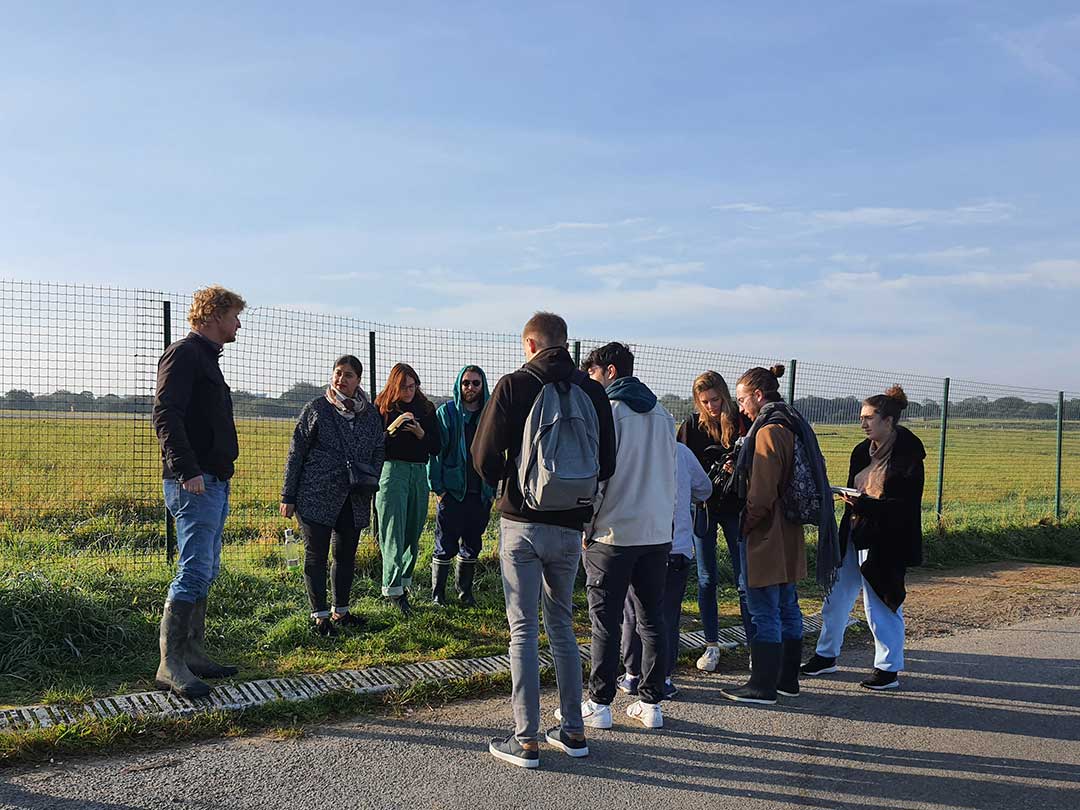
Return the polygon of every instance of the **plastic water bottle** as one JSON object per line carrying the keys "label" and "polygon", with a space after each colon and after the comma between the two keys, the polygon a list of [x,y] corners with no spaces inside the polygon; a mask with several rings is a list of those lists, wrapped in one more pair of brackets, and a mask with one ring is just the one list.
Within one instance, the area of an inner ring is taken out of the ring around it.
{"label": "plastic water bottle", "polygon": [[300,570],[300,557],[299,552],[300,544],[295,535],[293,529],[289,528],[285,529],[284,552],[285,562],[287,570],[292,571]]}

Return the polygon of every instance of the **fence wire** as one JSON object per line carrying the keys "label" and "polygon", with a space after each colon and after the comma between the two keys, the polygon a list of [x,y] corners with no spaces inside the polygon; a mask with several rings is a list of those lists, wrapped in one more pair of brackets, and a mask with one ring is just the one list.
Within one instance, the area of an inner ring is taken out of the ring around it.
{"label": "fence wire", "polygon": [[[187,334],[188,294],[0,280],[0,528],[0,564],[27,567],[93,562],[124,569],[162,564],[168,555],[159,451],[150,420],[157,361],[165,345]],[[304,403],[322,394],[337,356],[353,353],[364,364],[363,387],[371,397],[382,387],[394,362],[412,364],[428,397],[438,404],[450,397],[459,370],[468,363],[483,367],[491,385],[524,362],[518,335],[395,326],[348,317],[306,313],[281,308],[253,307],[244,312],[237,342],[226,347],[221,363],[232,393],[241,449],[226,528],[226,559],[264,566],[281,565],[279,542],[285,525],[277,510],[286,453],[296,417]],[[941,515],[946,528],[1025,525],[1054,518],[1057,503],[1058,392],[953,380],[950,384]],[[944,378],[757,356],[637,344],[630,335],[616,335],[636,352],[636,372],[679,422],[692,411],[691,382],[702,370],[718,370],[731,387],[746,369],[784,361],[788,368],[780,390],[816,427],[834,484],[846,480],[850,451],[862,438],[857,419],[862,399],[899,382],[911,401],[904,421],[923,441],[927,449],[925,511],[928,523],[936,519]],[[1061,514],[1074,521],[1080,513],[1080,393],[1065,393],[1062,415]],[[581,358],[608,340],[571,339],[571,349]]]}

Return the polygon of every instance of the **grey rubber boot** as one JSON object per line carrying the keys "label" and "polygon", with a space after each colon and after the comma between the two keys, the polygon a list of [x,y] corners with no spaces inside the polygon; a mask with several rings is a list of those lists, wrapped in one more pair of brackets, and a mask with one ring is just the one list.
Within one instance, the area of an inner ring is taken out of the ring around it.
{"label": "grey rubber boot", "polygon": [[186,663],[193,674],[201,678],[222,678],[236,675],[239,670],[236,666],[219,664],[207,656],[205,649],[205,624],[207,605],[207,599],[202,599],[195,602],[191,618],[188,640],[185,656]]}
{"label": "grey rubber boot", "polygon": [[432,559],[432,596],[433,602],[437,605],[444,606],[448,604],[445,592],[447,582],[450,571],[451,564],[449,560]]}
{"label": "grey rubber boot", "polygon": [[460,602],[463,606],[470,607],[477,605],[473,594],[473,587],[476,565],[476,560],[464,560],[459,557],[456,561],[456,585]]}
{"label": "grey rubber boot", "polygon": [[194,602],[166,601],[160,626],[159,637],[160,662],[155,679],[156,685],[161,689],[173,692],[183,697],[192,698],[205,697],[211,688],[193,674],[187,664],[185,659]]}

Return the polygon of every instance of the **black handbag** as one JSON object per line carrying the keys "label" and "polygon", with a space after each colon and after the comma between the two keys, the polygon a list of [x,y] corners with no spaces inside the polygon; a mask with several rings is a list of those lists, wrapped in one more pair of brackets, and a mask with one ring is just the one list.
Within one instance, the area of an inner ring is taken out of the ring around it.
{"label": "black handbag", "polygon": [[[370,497],[379,490],[379,477],[371,464],[352,461],[345,452],[340,452],[344,458],[347,481],[351,492],[364,497]],[[336,414],[334,420],[335,427],[343,444],[347,447],[348,443]]]}

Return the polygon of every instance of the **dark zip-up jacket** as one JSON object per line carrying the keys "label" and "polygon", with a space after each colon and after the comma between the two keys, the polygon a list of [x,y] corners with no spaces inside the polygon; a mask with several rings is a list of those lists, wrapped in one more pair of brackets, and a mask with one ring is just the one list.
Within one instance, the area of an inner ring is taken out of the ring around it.
{"label": "dark zip-up jacket", "polygon": [[[884,603],[896,611],[906,598],[905,577],[907,567],[921,565],[923,561],[923,545],[921,509],[925,475],[924,468],[925,449],[920,439],[902,425],[896,427],[897,435],[886,469],[883,498],[877,499],[864,495],[858,498],[854,507],[846,506],[840,526],[841,554],[846,553],[847,543],[853,542],[857,549],[868,549],[867,559],[861,566],[862,575]],[[856,475],[870,465],[870,440],[866,439],[855,447],[851,455],[847,487],[853,487]]]}
{"label": "dark zip-up jacket", "polygon": [[[707,474],[715,461],[734,448],[723,446],[721,442],[715,441],[705,428],[700,426],[698,413],[691,413],[681,424],[677,433],[677,441],[687,446],[692,452]],[[706,503],[709,511],[712,515],[738,514],[742,508],[737,496],[725,498],[721,492],[715,491]],[[745,436],[750,426],[750,421],[741,412],[738,416],[738,436]]]}
{"label": "dark zip-up jacket", "polygon": [[[517,480],[517,462],[526,421],[533,404],[542,387],[541,382],[526,371],[519,370],[501,377],[482,413],[471,447],[474,467],[484,481],[493,486],[501,485],[501,495],[498,505],[501,516],[513,521],[554,525],[581,531],[592,518],[593,506],[561,511],[534,511],[524,506]],[[616,454],[614,423],[610,404],[603,387],[576,368],[566,347],[546,349],[538,354],[526,365],[546,383],[570,379],[588,395],[597,413],[599,430],[599,481],[608,480],[615,472]]]}
{"label": "dark zip-up jacket", "polygon": [[239,452],[230,391],[219,366],[221,346],[192,331],[184,338],[170,345],[159,360],[156,391],[152,413],[152,420],[162,452],[163,478],[175,478],[183,482],[207,473],[223,480],[231,479]]}

